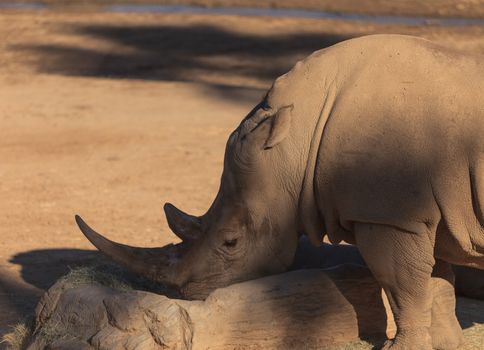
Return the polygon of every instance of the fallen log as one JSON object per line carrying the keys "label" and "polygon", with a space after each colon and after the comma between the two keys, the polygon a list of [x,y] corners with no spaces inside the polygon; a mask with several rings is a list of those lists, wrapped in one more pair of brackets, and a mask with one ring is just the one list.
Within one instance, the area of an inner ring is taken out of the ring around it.
{"label": "fallen log", "polygon": [[341,343],[356,341],[360,339],[382,339],[394,332],[394,325],[382,299],[382,291],[366,267],[349,264],[327,269],[298,270],[237,284],[214,291],[205,301],[190,301],[174,299],[144,291],[112,289],[98,284],[70,282],[68,278],[57,282],[42,298],[36,310],[35,328],[29,350],[46,349],[135,349],[139,350],[168,349],[319,349]]}

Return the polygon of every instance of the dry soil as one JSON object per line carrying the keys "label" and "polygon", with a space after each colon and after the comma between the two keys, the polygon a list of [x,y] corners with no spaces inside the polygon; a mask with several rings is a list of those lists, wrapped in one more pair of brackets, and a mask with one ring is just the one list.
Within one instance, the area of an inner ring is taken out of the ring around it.
{"label": "dry soil", "polygon": [[[78,212],[94,227],[116,241],[142,246],[160,246],[176,240],[169,230],[162,212],[163,202],[170,201],[193,214],[202,214],[214,197],[218,187],[225,141],[229,133],[258,100],[274,78],[288,69],[299,59],[318,49],[348,38],[373,33],[402,33],[420,35],[467,51],[484,52],[484,27],[462,27],[456,28],[396,26],[357,22],[287,18],[256,18],[232,16],[129,14],[60,11],[28,12],[2,11],[0,15],[0,261],[0,334],[8,330],[9,326],[31,313],[39,295],[71,266],[92,262],[100,257],[75,226],[73,216]],[[465,327],[472,331],[473,322],[483,322],[483,303],[461,300],[461,318]],[[483,336],[478,334],[467,349],[481,348]]]}

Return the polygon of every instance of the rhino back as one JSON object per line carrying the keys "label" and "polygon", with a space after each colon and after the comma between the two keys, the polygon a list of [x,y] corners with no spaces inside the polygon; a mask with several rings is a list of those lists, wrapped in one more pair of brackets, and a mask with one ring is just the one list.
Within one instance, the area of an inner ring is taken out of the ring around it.
{"label": "rhino back", "polygon": [[[442,254],[453,251],[457,260],[468,254],[482,261],[480,246],[484,248],[484,229],[482,225],[483,192],[484,128],[484,67],[480,59],[443,48],[426,40],[404,36],[388,35],[355,39],[334,47],[331,56],[341,56],[335,69],[337,91],[321,135],[314,174],[317,206],[324,219],[329,238],[336,242],[342,239],[351,241],[352,223],[356,221],[392,225],[408,232],[423,233],[442,227]],[[318,57],[320,66],[325,64],[326,51]],[[455,246],[461,249],[457,254]]]}

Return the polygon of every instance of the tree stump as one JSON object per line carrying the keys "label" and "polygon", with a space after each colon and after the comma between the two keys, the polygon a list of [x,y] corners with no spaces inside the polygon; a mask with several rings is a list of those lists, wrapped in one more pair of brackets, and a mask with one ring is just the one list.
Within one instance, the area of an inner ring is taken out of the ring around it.
{"label": "tree stump", "polygon": [[35,329],[29,349],[76,349],[135,349],[140,350],[159,349],[319,349],[336,344],[371,338],[384,338],[386,333],[392,333],[394,326],[383,300],[381,289],[366,267],[349,264],[327,269],[298,270],[245,282],[216,290],[205,301],[190,301],[174,299],[148,292],[118,290],[95,284],[72,284],[67,280],[59,281],[42,298],[36,310]]}

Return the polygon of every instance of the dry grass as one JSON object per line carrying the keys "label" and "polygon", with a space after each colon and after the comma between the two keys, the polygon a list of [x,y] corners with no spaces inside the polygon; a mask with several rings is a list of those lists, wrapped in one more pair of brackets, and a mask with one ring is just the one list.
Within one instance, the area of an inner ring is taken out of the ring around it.
{"label": "dry grass", "polygon": [[33,323],[31,319],[30,319],[22,323],[19,323],[11,327],[12,331],[4,335],[1,340],[0,343],[5,345],[7,350],[22,350],[26,348],[31,340]]}
{"label": "dry grass", "polygon": [[116,290],[123,291],[140,290],[152,292],[169,296],[175,297],[174,292],[162,285],[145,279],[139,276],[131,274],[124,269],[116,265],[110,264],[100,264],[84,267],[80,267],[73,269],[59,280],[71,288],[74,288],[81,285],[87,285],[91,284],[105,286]]}
{"label": "dry grass", "polygon": [[35,336],[38,337],[45,341],[46,344],[51,344],[60,339],[66,340],[77,339],[78,335],[74,333],[68,328],[66,327],[56,319],[49,319],[41,328]]}
{"label": "dry grass", "polygon": [[95,284],[105,286],[114,289],[124,291],[133,290],[133,285],[132,287],[120,271],[116,267],[109,265],[103,265],[101,266],[94,266],[82,267],[73,269],[66,275],[59,280],[60,281],[73,288],[80,285],[91,284]]}
{"label": "dry grass", "polygon": [[464,348],[466,350],[480,350],[484,349],[484,324],[479,324],[475,323],[472,327],[465,329],[464,332],[465,343]]}
{"label": "dry grass", "polygon": [[381,348],[385,340],[386,339],[371,339],[373,340],[366,341],[362,340],[349,343],[336,345],[334,346],[326,347],[320,350],[372,350]]}

